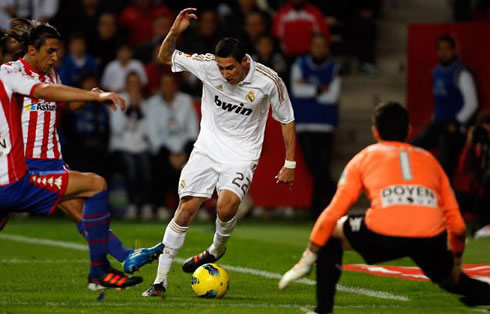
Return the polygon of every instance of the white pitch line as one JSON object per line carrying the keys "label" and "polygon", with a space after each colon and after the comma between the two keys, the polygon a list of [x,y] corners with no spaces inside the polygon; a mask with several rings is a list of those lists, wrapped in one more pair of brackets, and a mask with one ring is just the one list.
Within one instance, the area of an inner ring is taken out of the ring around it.
{"label": "white pitch line", "polygon": [[0,259],[0,263],[17,264],[22,264],[20,263],[29,264],[54,264],[75,263],[86,263],[89,261],[86,259],[61,259],[57,260],[49,259],[44,259],[40,260],[34,259],[19,259],[13,258],[11,259]]}
{"label": "white pitch line", "polygon": [[[373,297],[403,301],[409,301],[409,297],[395,295],[387,292],[381,291],[372,290],[358,287],[350,287],[338,284],[336,289],[339,291],[351,293],[355,294],[359,294]],[[255,269],[237,266],[225,265],[221,265],[231,271],[248,274],[259,276],[272,279],[279,279],[283,276],[278,273],[274,273]],[[295,282],[311,285],[315,285],[317,281],[305,278],[300,279]],[[184,259],[175,258],[177,262],[183,263]]]}
{"label": "white pitch line", "polygon": [[46,239],[32,238],[22,236],[7,234],[0,234],[0,239],[9,240],[17,242],[33,244],[38,244],[57,247],[68,248],[83,251],[88,251],[88,247],[87,244],[80,244],[69,242],[53,240]]}
{"label": "white pitch line", "polygon": [[[31,238],[22,236],[6,234],[0,234],[0,240],[9,240],[17,242],[25,243],[67,248],[84,251],[88,251],[87,245],[55,240]],[[337,285],[337,290],[344,292],[362,295],[384,299],[388,299],[400,301],[409,301],[409,297],[392,294],[387,292],[367,289],[359,287],[352,287],[341,285]],[[271,279],[280,279],[282,274],[264,271],[250,268],[227,265],[221,265],[230,271],[258,276]],[[315,285],[316,281],[304,278],[297,281],[299,283],[310,285]],[[176,258],[175,262],[183,263],[184,259]]]}

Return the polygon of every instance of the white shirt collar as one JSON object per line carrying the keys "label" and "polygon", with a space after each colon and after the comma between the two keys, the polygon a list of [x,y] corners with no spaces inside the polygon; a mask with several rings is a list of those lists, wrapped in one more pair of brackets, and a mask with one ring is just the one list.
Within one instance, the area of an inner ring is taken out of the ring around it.
{"label": "white shirt collar", "polygon": [[249,84],[253,81],[252,80],[255,70],[255,62],[250,55],[246,54],[247,57],[250,65],[249,70],[246,76],[239,84]]}

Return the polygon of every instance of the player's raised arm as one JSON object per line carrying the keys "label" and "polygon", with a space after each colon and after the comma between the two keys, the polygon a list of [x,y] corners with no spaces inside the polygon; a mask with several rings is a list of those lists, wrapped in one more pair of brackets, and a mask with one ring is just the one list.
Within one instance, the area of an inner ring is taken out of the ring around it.
{"label": "player's raised arm", "polygon": [[170,30],[161,45],[158,55],[158,59],[164,64],[171,65],[172,63],[172,54],[174,53],[176,46],[176,42],[178,35],[188,28],[191,19],[197,19],[195,12],[198,10],[194,8],[186,8],[181,11],[176,18]]}

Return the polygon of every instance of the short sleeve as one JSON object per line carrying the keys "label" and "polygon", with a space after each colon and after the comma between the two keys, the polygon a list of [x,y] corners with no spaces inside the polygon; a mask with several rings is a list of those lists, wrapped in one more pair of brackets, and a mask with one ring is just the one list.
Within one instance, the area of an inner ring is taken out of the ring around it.
{"label": "short sleeve", "polygon": [[33,91],[36,86],[42,84],[42,83],[23,73],[19,70],[10,68],[3,65],[0,70],[0,77],[5,85],[14,93],[26,96],[32,97]]}
{"label": "short sleeve", "polygon": [[294,114],[291,102],[285,85],[282,79],[278,76],[276,76],[272,90],[270,96],[270,102],[273,110],[272,117],[279,122],[285,124],[294,121]]}
{"label": "short sleeve", "polygon": [[210,54],[196,54],[190,55],[177,50],[175,50],[172,56],[172,63],[171,68],[172,72],[178,72],[187,71],[193,74],[201,80],[204,80],[207,68],[215,59],[214,55]]}

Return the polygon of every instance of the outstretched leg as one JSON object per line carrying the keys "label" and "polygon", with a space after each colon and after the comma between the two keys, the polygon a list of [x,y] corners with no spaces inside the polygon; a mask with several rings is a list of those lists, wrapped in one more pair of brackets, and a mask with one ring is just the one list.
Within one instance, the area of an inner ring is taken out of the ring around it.
{"label": "outstretched leg", "polygon": [[167,226],[162,241],[165,247],[165,248],[159,258],[159,263],[156,277],[153,284],[149,289],[142,293],[142,296],[161,296],[166,291],[168,280],[167,278],[173,261],[178,252],[182,247],[184,243],[186,233],[189,226],[193,220],[205,198],[193,197],[183,197],[180,201],[174,216]]}
{"label": "outstretched leg", "polygon": [[[84,205],[84,199],[74,199],[72,200],[66,201],[60,204],[58,207],[61,210],[77,224],[77,228],[79,232],[83,237],[87,239],[87,233],[84,226],[82,222],[82,218]],[[131,249],[123,245],[119,238],[115,235],[111,229],[108,229],[108,253],[115,258],[120,262],[124,261],[132,251]]]}
{"label": "outstretched leg", "polygon": [[490,305],[490,285],[485,282],[471,278],[464,273],[461,268],[461,258],[455,258],[452,252],[447,249],[447,237],[445,233],[433,239],[433,244],[425,247],[420,247],[414,248],[415,252],[411,257],[414,261],[433,282],[438,284],[443,289],[451,293],[462,295],[461,301],[468,305]]}
{"label": "outstretched leg", "polygon": [[[123,288],[135,285],[142,281],[142,277],[128,277],[119,272],[114,272],[111,267],[107,259],[109,236],[109,229],[110,213],[108,209],[108,195],[106,182],[103,178],[97,175],[89,173],[82,173],[75,171],[70,171],[69,176],[68,185],[62,201],[81,198],[85,199],[83,210],[82,225],[86,232],[86,237],[89,245],[90,261],[89,284],[89,289],[99,289],[99,287],[116,287]],[[129,254],[124,261],[124,267],[126,272],[132,273],[140,267],[156,259],[163,249],[163,245],[161,244],[149,249],[142,249]]]}

